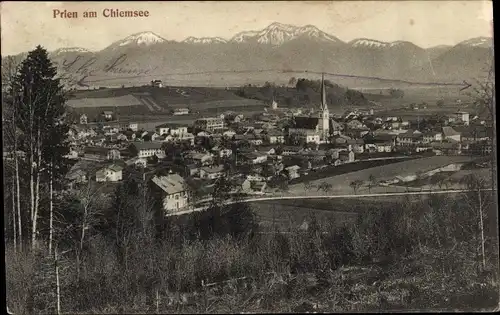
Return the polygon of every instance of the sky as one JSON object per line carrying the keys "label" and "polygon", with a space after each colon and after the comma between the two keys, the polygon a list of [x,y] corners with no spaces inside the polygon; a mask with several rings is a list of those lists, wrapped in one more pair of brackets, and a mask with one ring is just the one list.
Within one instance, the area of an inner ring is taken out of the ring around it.
{"label": "sky", "polygon": [[[492,1],[473,0],[469,1],[300,1],[282,2],[263,1],[231,2],[224,1],[216,2],[150,2],[146,1],[122,2],[1,2],[1,55],[10,55],[31,50],[39,44],[50,51],[64,47],[80,47],[95,51],[102,49],[114,42],[132,34],[145,31],[151,31],[169,40],[182,40],[190,36],[201,37],[220,37],[228,39],[237,33],[242,31],[262,29],[274,22],[300,26],[311,24],[328,33],[346,41],[358,38],[367,38],[384,41],[406,40],[425,48],[440,45],[453,45],[470,38],[483,36],[492,37],[493,25]],[[135,18],[106,18],[102,16],[102,10],[109,9],[149,11],[149,17]],[[79,12],[77,18],[53,18],[53,9]],[[83,14],[86,10],[98,12],[98,17],[93,19],[83,19]]]}

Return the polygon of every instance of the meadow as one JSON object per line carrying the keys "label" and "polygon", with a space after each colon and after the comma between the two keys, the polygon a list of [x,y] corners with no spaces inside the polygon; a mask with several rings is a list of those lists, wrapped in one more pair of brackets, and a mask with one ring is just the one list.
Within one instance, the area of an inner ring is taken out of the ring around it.
{"label": "meadow", "polygon": [[[352,194],[353,190],[348,184],[357,180],[365,182],[369,181],[370,176],[373,176],[377,182],[394,179],[397,176],[406,176],[413,175],[420,171],[429,171],[453,163],[464,163],[475,159],[468,156],[434,156],[411,160],[406,160],[386,165],[379,166],[330,177],[310,181],[306,184],[316,187],[325,181],[332,186],[328,194]],[[394,192],[405,191],[405,187],[374,187],[371,192],[375,193]],[[304,183],[297,183],[289,186],[289,191],[297,193],[311,192],[306,188]],[[364,187],[359,190],[360,193],[368,193],[368,189]],[[324,192],[318,191],[317,194],[323,194]],[[313,193],[317,193],[315,188]]]}

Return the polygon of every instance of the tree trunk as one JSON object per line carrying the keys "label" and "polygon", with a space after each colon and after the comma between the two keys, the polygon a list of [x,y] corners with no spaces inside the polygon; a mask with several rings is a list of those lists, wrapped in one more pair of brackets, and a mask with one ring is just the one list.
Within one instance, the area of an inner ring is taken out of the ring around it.
{"label": "tree trunk", "polygon": [[57,248],[56,246],[54,253],[55,266],[56,282],[56,289],[57,307],[57,314],[59,315],[61,312],[60,293],[60,289],[59,272],[58,260],[57,253]]}
{"label": "tree trunk", "polygon": [[52,163],[51,166],[50,170],[49,191],[49,255],[53,254],[52,253],[53,237],[53,178]]}
{"label": "tree trunk", "polygon": [[36,247],[37,224],[40,199],[40,177],[41,169],[40,171],[41,165],[41,145],[40,126],[38,127],[37,148],[37,158],[38,158],[36,171],[36,179],[35,194],[34,215],[33,226],[32,237],[33,247]]}
{"label": "tree trunk", "polygon": [[481,191],[482,190],[478,189],[479,210],[480,220],[481,241],[482,264],[483,270],[484,270],[486,266],[485,253],[485,242],[484,233],[483,214],[483,209],[482,200]]}
{"label": "tree trunk", "polygon": [[34,224],[35,226],[34,207],[35,200],[34,195],[34,175],[33,158],[31,153],[30,160],[30,214],[32,226],[31,236],[32,246],[33,249],[34,247],[35,233],[35,227],[33,227]]}
{"label": "tree trunk", "polygon": [[16,199],[18,227],[17,230],[18,232],[19,248],[22,252],[23,243],[22,232],[22,221],[21,214],[20,193],[20,189],[19,172],[19,168],[17,156],[17,151],[15,154],[15,169],[16,175],[15,173],[16,189]]}
{"label": "tree trunk", "polygon": [[14,252],[17,253],[17,233],[16,224],[17,224],[16,220],[16,216],[15,197],[15,183],[13,180],[12,185],[12,212],[13,232],[13,238]]}
{"label": "tree trunk", "polygon": [[36,240],[37,233],[37,225],[38,217],[39,193],[40,179],[40,175],[38,172],[36,175],[35,192],[35,196],[34,209],[32,227],[32,249],[34,249],[38,246],[36,245],[37,239]]}

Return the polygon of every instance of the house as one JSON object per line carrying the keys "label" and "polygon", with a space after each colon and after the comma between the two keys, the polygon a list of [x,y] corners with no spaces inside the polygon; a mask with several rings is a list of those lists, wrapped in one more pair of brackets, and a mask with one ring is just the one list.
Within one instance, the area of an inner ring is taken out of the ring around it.
{"label": "house", "polygon": [[232,130],[228,130],[224,132],[223,135],[225,137],[228,139],[232,139],[235,134],[236,136],[236,132]]}
{"label": "house", "polygon": [[213,158],[212,154],[208,153],[190,152],[186,154],[185,158],[194,162],[195,164],[208,166],[208,165],[212,164],[213,160]]}
{"label": "house", "polygon": [[351,150],[355,152],[353,153],[359,154],[364,152],[364,140],[362,139],[349,139],[345,142],[350,145],[351,145]]}
{"label": "house", "polygon": [[162,202],[165,213],[170,213],[180,211],[188,206],[189,202],[189,194],[185,180],[181,176],[177,174],[169,174],[166,176],[154,176],[151,181],[158,187],[162,194]]}
{"label": "house", "polygon": [[346,129],[361,129],[366,127],[363,123],[356,119],[355,119],[348,121],[346,124]]}
{"label": "house", "polygon": [[249,142],[254,145],[258,146],[263,144],[263,139],[255,135],[249,135],[247,138],[248,142]]}
{"label": "house", "polygon": [[184,168],[186,168],[185,173],[186,171],[187,176],[195,176],[199,174],[200,169],[197,164],[191,163],[193,164],[189,164]]}
{"label": "house", "polygon": [[284,169],[287,174],[288,178],[291,180],[295,178],[301,177],[300,176],[299,172],[300,168],[298,165],[295,165],[287,167]]}
{"label": "house", "polygon": [[68,132],[69,136],[75,139],[83,139],[89,137],[94,137],[97,135],[96,131],[91,128],[90,128],[83,126],[78,126],[75,125],[71,126]]}
{"label": "house", "polygon": [[254,193],[264,194],[265,190],[267,186],[267,183],[263,181],[252,181],[250,184],[251,191]]}
{"label": "house", "polygon": [[204,167],[200,168],[199,173],[199,177],[203,179],[208,179],[212,180],[220,177],[223,176],[224,172],[224,166],[220,165],[218,166],[208,167]]}
{"label": "house", "polygon": [[164,134],[160,136],[158,136],[155,140],[155,141],[162,142],[172,142],[174,140],[174,136],[173,136],[169,134]]}
{"label": "house", "polygon": [[129,151],[131,156],[136,156],[142,158],[152,157],[154,155],[163,151],[161,142],[133,142],[129,147]]}
{"label": "house", "polygon": [[79,155],[78,151],[74,149],[70,149],[68,153],[64,157],[68,159],[78,159]]}
{"label": "house", "polygon": [[388,153],[393,151],[393,146],[391,142],[379,142],[374,144],[376,148],[376,152],[383,153]]}
{"label": "house", "polygon": [[146,158],[143,158],[135,157],[130,159],[129,159],[125,161],[125,164],[128,166],[134,165],[138,167],[143,167],[144,169],[147,165],[147,161]]}
{"label": "house", "polygon": [[230,157],[232,154],[232,150],[230,149],[217,146],[216,146],[212,148],[212,151],[218,156],[222,158],[225,157]]}
{"label": "house", "polygon": [[88,163],[87,163],[83,161],[78,161],[80,162],[75,163],[69,170],[65,176],[65,179],[69,181],[71,187],[74,184],[79,184],[84,183],[88,181],[88,171],[89,167]]}
{"label": "house", "polygon": [[280,143],[284,143],[285,141],[284,133],[278,130],[271,130],[265,134],[265,139],[268,143],[273,144]]}
{"label": "house", "polygon": [[103,116],[105,120],[112,120],[113,116],[113,112],[111,111],[104,111],[102,112],[102,116]]}
{"label": "house", "polygon": [[162,86],[162,81],[160,80],[152,80],[151,82],[151,86],[154,87],[158,88],[162,88],[163,84]]}
{"label": "house", "polygon": [[417,144],[423,141],[423,137],[422,133],[416,130],[415,131],[411,130],[407,130],[409,131],[402,133],[398,135],[396,139],[398,144],[404,146],[408,146]]}
{"label": "house", "polygon": [[213,132],[217,130],[225,129],[224,128],[224,119],[223,119],[219,117],[212,117],[210,118],[203,118],[197,119],[194,123],[194,127],[197,129]]}
{"label": "house", "polygon": [[80,124],[87,124],[88,122],[88,118],[86,114],[82,114],[79,119]]}
{"label": "house", "polygon": [[161,135],[168,134],[174,136],[180,136],[187,133],[187,131],[188,127],[184,125],[180,124],[167,123],[163,124],[162,124],[155,127],[155,131],[161,136]]}
{"label": "house", "polygon": [[339,159],[344,163],[350,163],[355,161],[355,153],[352,151],[347,152],[345,151],[341,151],[343,152],[339,152]]}
{"label": "house", "polygon": [[258,164],[263,163],[267,161],[267,155],[256,152],[251,152],[247,153],[243,153],[242,155],[243,159],[252,164]]}
{"label": "house", "polygon": [[132,122],[131,122],[127,124],[126,128],[135,132],[138,131],[138,123]]}
{"label": "house", "polygon": [[187,108],[176,108],[175,110],[174,108],[173,115],[188,115],[189,113],[189,109]]}
{"label": "house", "polygon": [[482,141],[490,139],[489,135],[491,132],[488,127],[482,126],[478,125],[480,126],[457,127],[453,128],[461,134],[461,142],[466,141],[475,142]]}
{"label": "house", "polygon": [[423,135],[423,143],[439,142],[443,140],[443,136],[441,132],[437,131],[428,131],[430,132],[425,132]]}
{"label": "house", "polygon": [[110,160],[117,160],[121,158],[121,154],[119,150],[111,148],[97,147],[85,147],[84,150],[84,158],[92,160],[97,160],[101,161]]}
{"label": "house", "polygon": [[429,144],[432,150],[436,155],[440,155],[444,154],[449,155],[460,155],[462,152],[461,144],[458,142],[434,142]]}
{"label": "house", "polygon": [[286,156],[290,155],[294,155],[298,153],[301,149],[300,147],[294,146],[284,146],[282,149],[282,155]]}
{"label": "house", "polygon": [[452,127],[447,126],[442,128],[443,139],[458,141],[462,140],[461,139],[461,134],[453,129]]}
{"label": "house", "polygon": [[469,118],[469,113],[467,112],[461,111],[457,111],[456,114],[456,121],[462,122],[464,125],[468,126],[470,121]]}
{"label": "house", "polygon": [[108,166],[101,169],[96,172],[96,181],[99,182],[104,182],[108,181],[113,182],[121,181],[122,179],[122,167],[118,165],[110,165],[112,166]]}
{"label": "house", "polygon": [[308,131],[298,135],[300,140],[305,142],[306,143],[314,143],[319,144],[321,139],[321,135],[319,133],[312,131]]}

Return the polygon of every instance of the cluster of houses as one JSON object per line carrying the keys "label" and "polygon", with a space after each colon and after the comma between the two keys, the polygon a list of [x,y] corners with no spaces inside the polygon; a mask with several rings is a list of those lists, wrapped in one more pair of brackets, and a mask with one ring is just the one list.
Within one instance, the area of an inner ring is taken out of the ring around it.
{"label": "cluster of houses", "polygon": [[[190,192],[197,191],[208,195],[219,177],[226,176],[234,181],[237,191],[253,194],[263,194],[277,179],[287,181],[294,180],[309,172],[326,167],[336,167],[359,160],[403,154],[421,154],[425,152],[438,155],[463,154],[489,154],[491,150],[492,129],[489,123],[464,112],[458,112],[445,119],[434,121],[400,117],[378,116],[372,109],[364,111],[356,110],[348,111],[340,116],[330,115],[326,101],[325,85],[321,84],[322,101],[317,111],[309,111],[279,108],[276,102],[262,113],[249,118],[231,111],[216,117],[199,118],[191,124],[166,123],[157,125],[154,130],[141,130],[138,123],[107,124],[99,129],[88,124],[74,125],[70,131],[72,149],[68,157],[78,160],[67,178],[74,183],[82,183],[94,178],[99,182],[117,182],[123,180],[128,168],[147,168],[148,180],[163,194],[165,211],[180,211],[190,204],[193,197]],[[97,163],[97,168],[80,167],[86,163]],[[160,169],[168,169],[170,173],[161,175]]]}

